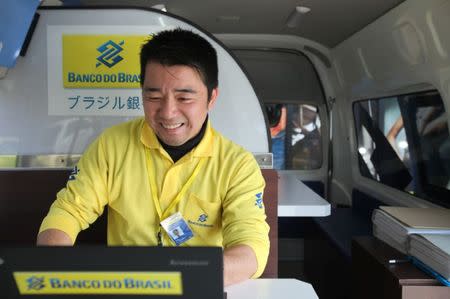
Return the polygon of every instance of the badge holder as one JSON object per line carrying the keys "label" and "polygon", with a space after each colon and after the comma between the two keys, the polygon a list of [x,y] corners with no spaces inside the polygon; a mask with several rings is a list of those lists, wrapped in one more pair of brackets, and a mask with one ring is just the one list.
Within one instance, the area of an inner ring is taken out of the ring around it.
{"label": "badge holder", "polygon": [[183,218],[180,212],[178,212],[161,221],[161,225],[165,231],[174,243],[178,246],[185,242],[193,237],[193,233],[186,222]]}

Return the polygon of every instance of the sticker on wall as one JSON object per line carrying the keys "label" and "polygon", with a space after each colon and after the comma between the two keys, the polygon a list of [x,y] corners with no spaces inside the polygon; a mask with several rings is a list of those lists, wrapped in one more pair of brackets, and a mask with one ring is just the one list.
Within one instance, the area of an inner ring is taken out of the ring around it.
{"label": "sticker on wall", "polygon": [[142,100],[140,86],[140,66],[139,55],[142,45],[151,38],[151,34],[170,28],[142,26],[49,26],[47,30],[48,74],[48,115],[68,115],[85,116],[100,115],[123,116],[143,116]]}
{"label": "sticker on wall", "polygon": [[62,39],[63,45],[63,88],[140,88],[140,77],[139,54],[141,48],[145,41],[149,40],[149,36],[109,35],[63,35]]}

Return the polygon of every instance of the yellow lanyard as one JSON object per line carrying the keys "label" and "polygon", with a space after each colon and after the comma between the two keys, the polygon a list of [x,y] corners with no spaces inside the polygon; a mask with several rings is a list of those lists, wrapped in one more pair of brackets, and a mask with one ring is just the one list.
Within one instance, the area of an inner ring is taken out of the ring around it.
{"label": "yellow lanyard", "polygon": [[195,178],[198,174],[202,166],[205,162],[207,158],[201,158],[201,159],[195,168],[193,172],[189,178],[181,189],[177,196],[172,200],[167,209],[163,213],[161,207],[160,202],[158,198],[157,191],[156,176],[156,172],[153,166],[152,159],[150,155],[150,150],[146,148],[147,163],[148,173],[152,196],[160,221],[164,220],[168,215],[167,215],[170,210],[178,204],[186,192],[193,182]]}

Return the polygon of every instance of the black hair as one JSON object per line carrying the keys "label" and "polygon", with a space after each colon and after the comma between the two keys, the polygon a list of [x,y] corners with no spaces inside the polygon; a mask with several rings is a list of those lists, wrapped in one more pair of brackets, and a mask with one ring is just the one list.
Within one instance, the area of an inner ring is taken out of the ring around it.
{"label": "black hair", "polygon": [[146,65],[150,62],[155,62],[166,66],[183,65],[194,68],[199,74],[208,91],[208,101],[210,98],[212,90],[218,86],[218,70],[217,55],[215,50],[207,40],[191,31],[178,28],[177,29],[162,31],[152,36],[142,47],[140,55],[140,64],[141,70],[140,81],[142,86],[144,82]]}
{"label": "black hair", "polygon": [[281,118],[283,105],[281,104],[266,104],[265,106],[269,122],[269,125],[271,128],[277,126],[279,123]]}

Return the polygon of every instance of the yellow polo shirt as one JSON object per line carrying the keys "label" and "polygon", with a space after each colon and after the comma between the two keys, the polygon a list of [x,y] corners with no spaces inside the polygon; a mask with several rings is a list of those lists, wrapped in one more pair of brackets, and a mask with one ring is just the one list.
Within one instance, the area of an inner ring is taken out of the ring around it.
{"label": "yellow polo shirt", "polygon": [[[175,207],[167,215],[180,212],[195,235],[181,246],[221,246],[225,248],[240,244],[248,245],[255,251],[259,268],[253,277],[259,277],[265,267],[269,250],[268,227],[263,203],[261,199],[265,183],[258,165],[253,155],[224,137],[208,125],[204,137],[196,147],[175,163],[159,143],[153,131],[141,117],[105,130],[86,150],[70,177],[66,187],[59,192],[40,228],[40,232],[52,228],[66,232],[74,242],[79,232],[85,229],[101,215],[106,205],[108,205],[108,228],[107,237],[109,245],[131,245],[156,246],[160,221],[151,192],[150,181],[152,175],[155,179],[161,210],[164,212],[191,175],[201,159],[206,159],[190,187]],[[163,237],[163,246],[175,246],[164,232]],[[147,157],[153,160],[147,164]],[[156,169],[148,169],[149,164]]]}

